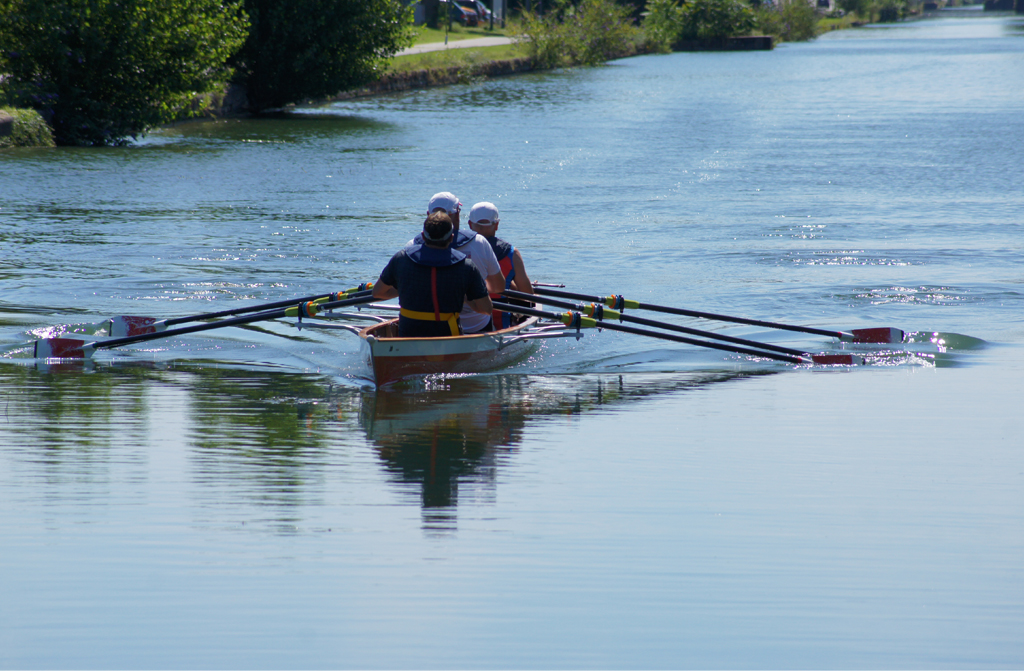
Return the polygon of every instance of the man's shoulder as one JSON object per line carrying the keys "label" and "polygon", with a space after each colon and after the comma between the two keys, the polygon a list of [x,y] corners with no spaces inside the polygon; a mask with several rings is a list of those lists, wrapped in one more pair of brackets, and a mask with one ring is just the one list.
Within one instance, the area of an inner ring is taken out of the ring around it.
{"label": "man's shoulder", "polygon": [[468,244],[473,250],[475,252],[486,255],[487,253],[494,254],[494,252],[491,245],[485,237],[477,234]]}

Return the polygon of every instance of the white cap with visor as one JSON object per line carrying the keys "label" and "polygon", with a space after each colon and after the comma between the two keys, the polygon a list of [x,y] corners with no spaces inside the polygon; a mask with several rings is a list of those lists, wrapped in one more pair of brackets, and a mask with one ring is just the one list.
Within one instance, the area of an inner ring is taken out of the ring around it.
{"label": "white cap with visor", "polygon": [[453,215],[459,212],[461,208],[461,204],[456,196],[449,192],[439,192],[430,199],[427,210],[428,215],[438,209],[444,209],[449,215]]}
{"label": "white cap with visor", "polygon": [[497,207],[492,203],[486,201],[475,204],[470,211],[469,222],[474,224],[487,225],[495,224],[499,223],[499,215]]}

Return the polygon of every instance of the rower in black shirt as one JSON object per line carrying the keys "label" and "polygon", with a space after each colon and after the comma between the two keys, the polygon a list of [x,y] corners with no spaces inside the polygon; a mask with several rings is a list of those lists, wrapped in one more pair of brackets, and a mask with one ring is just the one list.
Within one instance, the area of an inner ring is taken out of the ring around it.
{"label": "rower in black shirt", "polygon": [[422,243],[410,245],[394,255],[382,272],[373,289],[374,299],[386,299],[398,296],[401,309],[399,321],[399,337],[437,337],[462,335],[458,316],[465,301],[475,312],[489,314],[492,310],[492,303],[481,275],[465,254],[450,248],[453,230],[452,221],[446,212],[438,211],[429,215],[424,224]]}

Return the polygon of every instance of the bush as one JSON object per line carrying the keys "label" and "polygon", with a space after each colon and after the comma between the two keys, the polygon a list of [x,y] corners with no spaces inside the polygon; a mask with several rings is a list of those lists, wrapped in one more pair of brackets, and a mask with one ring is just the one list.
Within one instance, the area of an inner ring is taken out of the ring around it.
{"label": "bush", "polygon": [[882,0],[877,9],[879,22],[886,23],[896,22],[906,16],[907,6],[903,0]]}
{"label": "bush", "polygon": [[382,75],[389,58],[411,42],[411,8],[404,7],[399,0],[245,0],[245,7],[250,17],[251,27],[243,48],[233,60],[246,87],[250,110],[259,112],[310,99],[321,98],[368,83]]}
{"label": "bush", "polygon": [[542,17],[526,11],[512,27],[514,38],[526,47],[527,54],[540,69],[576,65],[592,65],[635,53],[639,32],[632,24],[629,7],[623,7],[610,0],[583,0],[575,7],[565,0],[556,0],[554,6]]}
{"label": "bush", "polygon": [[737,0],[692,0],[681,4],[676,0],[649,0],[647,15],[644,22],[645,39],[652,50],[666,51],[681,40],[719,40],[748,34],[755,24],[754,15],[750,8]]}
{"label": "bush", "polygon": [[208,91],[228,74],[224,62],[243,42],[246,26],[239,0],[0,0],[0,71],[10,75],[4,83],[8,99],[18,106],[36,108],[50,123],[58,145],[115,145],[124,143],[152,127],[172,120],[188,108],[195,94]]}
{"label": "bush", "polygon": [[872,6],[873,0],[837,0],[838,7],[848,14],[855,14],[862,19],[870,21],[872,13]]}
{"label": "bush", "polygon": [[20,146],[25,147],[53,147],[55,144],[51,130],[38,112],[34,110],[5,107],[0,107],[0,111],[5,113],[13,118],[13,126],[12,133],[7,136],[0,136],[0,147]]}
{"label": "bush", "polygon": [[754,16],[750,9],[736,0],[692,0],[682,5],[681,29],[680,38],[687,40],[715,39],[746,35],[754,26]]}
{"label": "bush", "polygon": [[814,38],[818,32],[818,16],[814,8],[807,3],[798,0],[787,4],[780,8],[768,6],[763,6],[755,12],[756,27],[766,35],[772,35],[779,41],[804,41]]}

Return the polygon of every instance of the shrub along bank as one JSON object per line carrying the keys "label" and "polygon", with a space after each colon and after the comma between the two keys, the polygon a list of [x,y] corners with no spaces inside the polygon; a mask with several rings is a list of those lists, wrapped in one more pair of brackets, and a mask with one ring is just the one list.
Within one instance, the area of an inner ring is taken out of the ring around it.
{"label": "shrub along bank", "polygon": [[51,147],[55,146],[53,135],[49,127],[38,112],[34,110],[9,107],[0,107],[0,148],[13,147]]}

